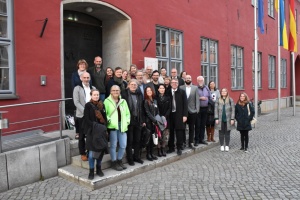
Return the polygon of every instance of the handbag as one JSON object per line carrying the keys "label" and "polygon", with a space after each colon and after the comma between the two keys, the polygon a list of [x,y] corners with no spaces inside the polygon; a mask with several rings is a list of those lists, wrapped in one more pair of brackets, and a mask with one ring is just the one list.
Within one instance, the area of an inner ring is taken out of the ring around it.
{"label": "handbag", "polygon": [[[257,119],[253,117],[251,121],[250,120],[251,125],[255,125],[257,121]],[[247,104],[248,112],[248,117],[251,113],[250,112],[249,103]]]}
{"label": "handbag", "polygon": [[152,136],[154,145],[157,145],[158,143],[158,137],[156,133],[153,133]]}

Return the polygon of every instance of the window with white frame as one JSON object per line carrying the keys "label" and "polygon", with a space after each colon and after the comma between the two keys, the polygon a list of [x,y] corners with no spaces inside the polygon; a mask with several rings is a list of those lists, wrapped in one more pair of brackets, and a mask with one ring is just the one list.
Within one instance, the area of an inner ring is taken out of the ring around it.
{"label": "window with white frame", "polygon": [[217,87],[218,87],[218,43],[217,41],[206,38],[201,38],[201,74],[204,78],[207,85],[209,81],[214,81]]}
{"label": "window with white frame", "polygon": [[274,18],[274,0],[268,0],[268,14],[269,16]]}
{"label": "window with white frame", "polygon": [[287,86],[287,60],[285,59],[281,59],[281,74],[280,72],[281,78],[281,88],[286,88]]}
{"label": "window with white frame", "polygon": [[160,27],[156,27],[156,56],[158,59],[158,67],[160,70],[163,66],[167,69],[167,73],[169,74],[172,68],[176,68],[178,72],[182,72],[183,58],[182,60],[183,54],[183,47],[182,36],[182,32],[167,28]]}
{"label": "window with white frame", "polygon": [[241,47],[236,46],[232,45],[231,48],[231,88],[234,89],[242,89],[244,88],[243,81],[244,83],[244,78],[243,74],[244,70],[243,59],[243,48]]}
{"label": "window with white frame", "polygon": [[268,62],[268,71],[269,75],[268,73],[269,81],[268,79],[269,83],[268,86],[270,89],[274,89],[276,87],[276,83],[275,80],[276,82],[275,75],[276,77],[275,70],[275,63],[276,65],[275,61],[276,57],[271,55],[269,55]]}
{"label": "window with white frame", "polygon": [[9,0],[0,0],[0,98],[4,100],[7,96],[15,93],[14,88],[14,67],[13,56],[14,58],[13,51],[13,15],[12,13],[13,9],[13,1]]}
{"label": "window with white frame", "polygon": [[[261,88],[261,80],[262,76],[261,72],[262,58],[262,54],[261,52],[257,52],[257,74],[258,88]],[[253,85],[253,89],[255,86],[255,73],[254,58],[254,52],[252,52],[252,75]]]}

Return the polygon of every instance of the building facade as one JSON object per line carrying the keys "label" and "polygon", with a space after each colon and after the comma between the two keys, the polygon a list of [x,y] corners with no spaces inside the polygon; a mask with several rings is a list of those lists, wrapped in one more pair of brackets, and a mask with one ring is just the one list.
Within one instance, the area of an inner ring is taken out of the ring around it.
{"label": "building facade", "polygon": [[[192,75],[194,84],[198,75],[203,75],[207,81],[214,80],[219,88],[228,88],[232,97],[236,101],[241,91],[245,91],[250,98],[254,97],[254,12],[253,1],[237,0],[207,1],[184,0],[180,1],[176,0],[162,1],[157,0],[145,1],[133,0],[129,1],[109,0],[105,1],[91,0],[63,0],[59,1],[31,0],[22,1],[12,0],[0,0],[1,27],[0,36],[1,61],[0,70],[0,106],[72,97],[71,78],[71,73],[77,69],[76,64],[79,59],[85,59],[92,67],[94,58],[97,54],[102,57],[104,66],[128,68],[132,62],[140,68],[144,68],[144,57],[158,58],[159,67],[166,66],[168,73],[175,66],[179,72],[183,70]],[[286,99],[283,104],[289,104],[292,93],[292,62],[296,62],[296,85],[300,85],[300,59],[291,60],[290,52],[281,48],[281,71],[278,72],[278,24],[277,13],[274,8],[274,0],[264,1],[264,16],[265,34],[258,33],[258,98],[263,101],[263,112],[277,108],[278,87],[281,87],[281,98]],[[58,103],[50,103],[31,106],[27,106],[5,109],[9,112],[4,116],[14,122],[47,116],[56,116],[58,112]],[[47,131],[57,129],[58,126],[53,118],[45,120],[53,124],[42,129]],[[64,106],[66,114],[70,114],[73,105],[73,101],[66,101]],[[285,0],[286,24],[289,31],[289,3]],[[295,1],[296,24],[298,32],[298,13],[300,9],[300,3]],[[11,126],[11,129],[25,129],[28,124]],[[277,83],[279,72],[281,79],[280,85]],[[300,96],[299,86],[295,93]],[[29,122],[34,126],[38,122]]]}

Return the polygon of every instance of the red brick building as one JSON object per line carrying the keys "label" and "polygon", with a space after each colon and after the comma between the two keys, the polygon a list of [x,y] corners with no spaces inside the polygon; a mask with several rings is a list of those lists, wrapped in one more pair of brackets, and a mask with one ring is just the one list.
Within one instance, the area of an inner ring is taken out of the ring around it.
{"label": "red brick building", "polygon": [[[225,87],[230,90],[230,94],[236,101],[240,92],[245,91],[250,97],[254,97],[253,78],[254,26],[254,8],[251,1],[237,0],[208,1],[188,0],[170,0],[166,1],[152,0],[148,1],[132,0],[128,1],[112,0],[103,1],[91,0],[28,0],[24,1],[10,0],[0,0],[1,27],[0,34],[1,62],[0,69],[0,106],[6,105],[72,97],[71,80],[71,73],[76,70],[76,64],[79,59],[86,59],[91,66],[95,56],[100,55],[103,59],[103,66],[128,68],[131,63],[135,63],[141,69],[144,65],[144,57],[159,58],[159,67],[164,66],[169,70],[174,66],[180,71],[184,70],[191,74],[195,83],[197,75],[203,75],[207,81],[214,80],[219,88]],[[259,38],[258,45],[259,87],[258,98],[263,100],[262,111],[276,109],[276,102],[278,87],[277,78],[278,72],[277,68],[278,58],[277,14],[274,8],[274,0],[264,0],[264,14],[265,34],[258,33]],[[18,121],[52,115],[58,115],[58,103],[3,109],[10,112],[3,116],[13,121]],[[282,70],[281,96],[288,106],[292,95],[292,80],[291,57],[289,52],[281,48]],[[296,65],[296,85],[300,85],[300,58]],[[296,20],[298,31],[300,3],[295,0]],[[286,22],[289,31],[289,3],[285,0]],[[46,85],[41,85],[41,75],[46,76]],[[57,124],[44,129],[49,130],[57,129]],[[67,101],[65,107],[69,108],[73,102]],[[296,95],[300,96],[300,90],[298,86]],[[20,125],[14,127],[25,128]]]}

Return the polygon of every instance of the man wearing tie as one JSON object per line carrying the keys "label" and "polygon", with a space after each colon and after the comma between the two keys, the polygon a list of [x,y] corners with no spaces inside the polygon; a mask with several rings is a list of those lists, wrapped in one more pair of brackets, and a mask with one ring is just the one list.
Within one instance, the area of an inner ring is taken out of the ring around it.
{"label": "man wearing tie", "polygon": [[182,150],[181,150],[183,142],[185,131],[185,123],[187,120],[188,111],[187,100],[186,94],[182,89],[178,88],[178,79],[175,78],[171,80],[172,94],[172,110],[170,116],[170,136],[168,144],[169,149],[167,153],[171,153],[175,151],[175,147],[174,140],[175,135],[174,132],[176,132],[176,142],[177,154],[180,155],[182,154]]}
{"label": "man wearing tie", "polygon": [[[190,75],[186,75],[185,84],[186,85],[180,86],[180,89],[184,90],[186,92],[188,108],[188,115],[187,122],[189,126],[189,148],[194,149],[195,149],[194,144],[195,124],[197,118],[197,114],[199,110],[200,107],[199,94],[197,90],[197,86],[192,85],[192,79]],[[186,134],[184,134],[184,144],[186,141]]]}

